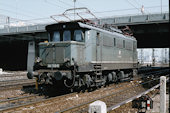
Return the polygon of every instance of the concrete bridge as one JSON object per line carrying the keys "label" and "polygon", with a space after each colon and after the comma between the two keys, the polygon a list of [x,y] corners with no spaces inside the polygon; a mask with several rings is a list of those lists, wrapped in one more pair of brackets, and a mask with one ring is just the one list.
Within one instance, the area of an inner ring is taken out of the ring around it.
{"label": "concrete bridge", "polygon": [[[112,24],[119,27],[128,25],[131,29],[135,37],[137,38],[138,42],[138,48],[159,48],[168,47],[169,43],[167,43],[169,30],[168,24],[169,22],[169,13],[162,13],[160,14],[154,14],[136,15],[126,16],[116,17],[102,18],[100,19],[100,23],[103,24],[107,23],[108,24]],[[22,40],[29,40],[44,39],[48,39],[47,36],[47,34],[45,30],[45,26],[49,24],[38,24],[36,25],[27,26],[17,27],[6,27],[2,29],[0,29],[0,40],[5,40],[5,36],[7,38],[12,38]],[[162,43],[160,45],[160,39]]]}
{"label": "concrete bridge", "polygon": [[[101,24],[107,23],[108,24],[112,24],[116,26],[134,25],[147,24],[153,24],[168,23],[169,21],[169,13],[163,13],[161,14],[153,14],[139,15],[123,16],[119,17],[115,17],[101,18],[100,21]],[[0,29],[0,36],[5,35],[10,35],[19,34],[28,33],[45,32],[45,26],[49,24],[38,24],[36,25],[25,26],[17,27],[6,27],[2,29]]]}

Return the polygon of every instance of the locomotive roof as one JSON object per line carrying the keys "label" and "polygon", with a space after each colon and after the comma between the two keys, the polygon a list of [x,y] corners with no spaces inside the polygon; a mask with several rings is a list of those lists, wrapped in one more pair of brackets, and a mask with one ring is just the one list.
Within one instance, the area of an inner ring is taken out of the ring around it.
{"label": "locomotive roof", "polygon": [[59,23],[48,25],[47,24],[46,29],[48,32],[57,30],[72,29],[83,29],[81,28],[89,29],[98,30],[96,31],[104,32],[108,34],[109,34],[123,38],[127,38],[133,40],[137,40],[132,36],[128,36],[124,35],[120,32],[118,30],[116,31],[117,30],[113,31],[109,31],[98,27],[86,24],[78,21],[79,22],[75,21],[73,22],[67,22]]}
{"label": "locomotive roof", "polygon": [[116,36],[118,36],[122,38],[127,38],[132,40],[136,40],[134,37],[130,36],[126,36],[119,32],[114,31],[110,31],[100,28],[86,24],[79,22],[78,22],[80,27],[85,28],[92,29],[102,32]]}
{"label": "locomotive roof", "polygon": [[59,23],[48,25],[46,26],[46,30],[49,31],[59,30],[68,29],[80,29],[81,28],[78,22],[62,22],[64,23]]}

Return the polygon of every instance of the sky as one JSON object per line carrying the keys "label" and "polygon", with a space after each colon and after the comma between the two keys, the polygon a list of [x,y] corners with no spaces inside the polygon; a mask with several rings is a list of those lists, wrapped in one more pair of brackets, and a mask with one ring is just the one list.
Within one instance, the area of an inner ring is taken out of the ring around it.
{"label": "sky", "polygon": [[[52,15],[57,15],[63,13],[66,9],[73,8],[74,4],[73,0],[0,0],[0,12],[1,22],[0,24],[3,24],[3,18],[5,23],[5,17],[8,16],[14,20],[26,20],[29,22],[28,23],[34,20],[38,19],[44,21]],[[144,12],[145,14],[156,13],[165,12],[169,12],[169,0],[76,0],[75,5],[75,7],[86,7],[99,18],[108,17],[120,16],[127,15],[137,15],[141,14],[141,10],[142,4],[144,7]]]}

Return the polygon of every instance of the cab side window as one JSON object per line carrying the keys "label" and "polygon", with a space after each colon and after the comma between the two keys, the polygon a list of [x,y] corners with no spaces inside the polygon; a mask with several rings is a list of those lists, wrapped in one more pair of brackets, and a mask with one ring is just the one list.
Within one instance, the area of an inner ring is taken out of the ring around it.
{"label": "cab side window", "polygon": [[63,36],[63,41],[71,41],[71,32],[69,30],[65,30],[67,31],[64,31]]}

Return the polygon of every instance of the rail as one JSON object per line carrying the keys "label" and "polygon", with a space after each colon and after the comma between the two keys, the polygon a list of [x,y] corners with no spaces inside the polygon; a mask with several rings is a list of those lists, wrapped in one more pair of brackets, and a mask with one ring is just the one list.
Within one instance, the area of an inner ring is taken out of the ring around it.
{"label": "rail", "polygon": [[28,101],[24,103],[17,103],[18,99],[19,100],[30,98],[37,97],[38,95],[39,94],[31,96],[27,96],[19,98],[12,99],[8,100],[5,100],[1,102],[0,103],[2,103],[10,101],[14,101],[15,100],[17,104],[14,105],[9,107],[6,107],[2,109],[0,109],[0,112],[15,111],[15,109],[20,108],[21,108],[33,105],[37,105],[38,103],[42,103],[47,101],[51,101],[55,99],[56,101],[56,99],[60,99],[64,98],[69,97],[75,94],[76,93],[69,93],[71,94],[67,94],[55,97],[47,98],[39,98],[38,100]]}
{"label": "rail", "polygon": [[[150,92],[151,91],[152,91],[160,86],[160,83],[151,88],[135,96],[130,98],[115,105],[108,108],[107,109],[108,113],[109,112],[121,106],[122,105],[126,104],[132,101],[137,98],[141,97],[141,96]],[[166,80],[169,81],[169,78]]]}
{"label": "rail", "polygon": [[[133,84],[132,84],[128,82],[128,84],[124,84],[123,86],[120,84],[115,85],[118,87],[115,88],[111,87],[113,90],[114,88],[114,93],[112,92],[113,93],[99,98],[97,98],[92,100],[73,107],[65,109],[66,110],[58,111],[61,112],[67,112],[71,110],[73,111],[76,110],[80,109],[80,110],[84,109],[83,110],[87,111],[88,105],[89,104],[92,102],[94,102],[96,100],[101,100],[99,99],[103,100],[109,98],[107,97],[112,98],[116,98],[115,100],[119,97],[121,99],[118,101],[117,99],[117,102],[113,101],[110,101],[109,104],[112,104],[112,105],[108,106],[110,107],[113,106],[113,104],[112,103],[114,103],[114,104],[115,105],[120,104],[118,103],[123,102],[128,99],[135,95],[137,95],[141,93],[145,91],[143,91],[141,92],[140,88],[138,88],[142,85],[144,85],[144,83],[140,83],[141,82],[136,79],[140,79],[141,81],[141,77],[135,79],[134,80]],[[46,102],[47,103],[51,105],[55,103],[55,102],[62,101],[63,103],[64,99],[69,98],[73,96],[75,96],[78,94],[76,93],[70,93],[72,94],[61,95],[61,96],[44,99],[41,99],[30,102],[28,101],[25,103],[23,103],[20,105],[11,106],[7,108],[5,108],[1,110],[0,111],[0,112],[13,111],[26,107],[31,106],[35,106]],[[128,94],[124,92],[127,91],[129,94],[129,89],[131,89],[130,91],[137,91],[137,93],[128,96],[131,96],[125,99],[123,98],[125,97],[127,96],[121,97],[120,97],[120,93],[121,95]],[[17,99],[11,99],[10,101],[12,102],[13,101],[17,101]],[[107,89],[104,89],[104,93],[106,90],[110,91],[111,89],[109,88]],[[159,79],[154,79],[150,81],[154,81]],[[143,76],[143,78],[146,78],[146,76]],[[146,84],[150,82],[146,82],[145,83]],[[22,96],[21,99],[22,101]],[[111,100],[110,98],[109,100]],[[117,90],[118,89],[120,90]]]}
{"label": "rail", "polygon": [[[129,92],[126,91],[132,90],[133,92],[134,88],[137,88],[136,90],[141,89],[136,87],[139,87],[140,86],[156,80],[160,80],[159,79],[155,79],[153,80],[146,82],[138,84],[140,85],[135,85],[130,88],[122,89],[121,91],[114,93],[108,95],[100,98],[94,99],[88,102],[72,107],[61,111],[57,111],[56,113],[61,113],[76,112],[80,111],[78,112],[87,112],[88,108],[88,105],[93,102],[97,100],[103,100],[101,101],[105,100],[106,101],[105,99],[107,99],[108,102],[106,102],[107,105],[109,101],[109,105],[111,103],[115,103],[115,101],[119,94],[119,97],[121,93],[125,94]],[[120,101],[122,101],[117,103],[116,101],[116,104],[109,107],[108,110],[112,110],[116,108],[120,107],[120,105],[122,105],[131,101],[132,98],[133,100],[133,98],[141,96],[143,94],[145,94],[149,92],[150,91],[151,91],[156,88],[159,87],[159,84],[155,86],[146,91],[143,91],[137,94],[135,95],[137,96],[132,97],[128,97],[128,99],[122,99],[126,96],[122,96],[120,100]],[[115,97],[115,99],[110,99],[114,97]],[[106,98],[110,97],[109,98],[109,99]],[[127,92],[125,93],[122,92]],[[110,100],[115,100],[113,101]]]}
{"label": "rail", "polygon": [[34,85],[35,84],[35,80],[33,79],[34,80],[22,79],[18,79],[16,80],[12,80],[0,81],[0,90],[2,91],[3,90],[7,90],[21,88],[24,86],[29,85]]}

